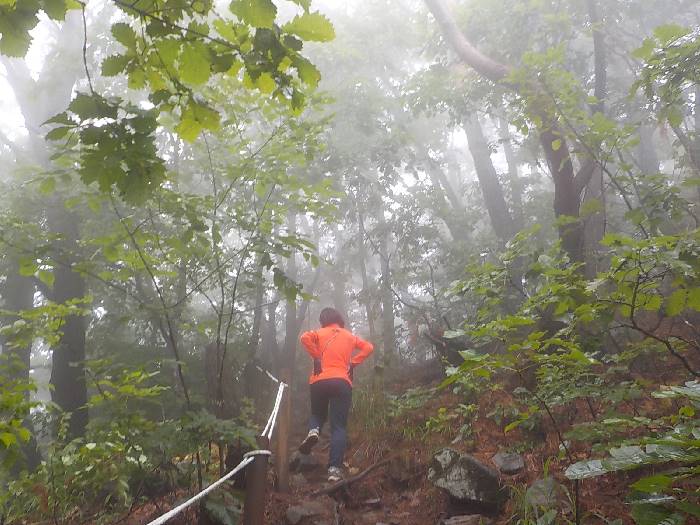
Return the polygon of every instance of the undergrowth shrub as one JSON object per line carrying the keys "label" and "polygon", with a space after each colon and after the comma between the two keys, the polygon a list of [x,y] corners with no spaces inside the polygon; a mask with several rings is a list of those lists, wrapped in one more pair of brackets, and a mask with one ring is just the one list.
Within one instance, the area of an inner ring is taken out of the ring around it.
{"label": "undergrowth shrub", "polygon": [[[447,369],[448,378],[443,385],[465,392],[506,390],[515,402],[512,408],[496,407],[488,415],[501,424],[505,432],[541,425],[558,438],[561,459],[570,465],[566,473],[571,481],[570,491],[574,504],[568,515],[560,513],[558,520],[570,519],[580,523],[580,480],[612,472],[676,462],[679,466],[651,479],[645,478],[630,485],[629,501],[637,524],[682,523],[690,516],[700,517],[696,482],[698,471],[697,382],[683,384],[683,380],[700,376],[696,366],[700,340],[696,322],[700,311],[700,231],[652,236],[642,239],[610,234],[604,240],[611,266],[591,280],[557,247],[540,249],[531,230],[517,234],[497,260],[471,265],[466,279],[455,284],[454,293],[469,299],[477,308],[461,329],[445,334],[449,337],[469,338],[470,345],[461,352],[463,363]],[[608,457],[580,462],[573,448]],[[681,379],[680,383],[659,389],[661,377],[667,376]],[[662,400],[671,398],[684,406],[672,411]],[[482,354],[480,348],[501,349]],[[535,522],[548,519],[545,512]]]}
{"label": "undergrowth shrub", "polygon": [[[6,497],[0,500],[0,513],[8,524],[36,521],[108,523],[126,518],[138,503],[180,488],[191,489],[200,474],[206,479],[218,477],[218,471],[211,462],[206,463],[202,460],[209,452],[208,442],[225,443],[242,440],[254,446],[254,432],[237,421],[219,420],[206,411],[188,412],[177,418],[152,419],[148,413],[161,411],[160,396],[167,388],[157,384],[157,372],[148,372],[142,369],[127,370],[110,367],[106,362],[88,363],[95,393],[89,400],[89,409],[93,415],[84,437],[68,439],[68,417],[51,405],[47,407],[56,422],[56,436],[45,452],[45,459],[35,472],[23,474],[7,484]],[[213,511],[236,513],[238,508],[232,504],[219,509],[220,503],[211,501]]]}

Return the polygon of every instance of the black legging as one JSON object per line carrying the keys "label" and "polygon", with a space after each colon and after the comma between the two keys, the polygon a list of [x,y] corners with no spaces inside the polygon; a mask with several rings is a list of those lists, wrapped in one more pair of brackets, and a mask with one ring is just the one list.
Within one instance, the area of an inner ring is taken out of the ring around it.
{"label": "black legging", "polygon": [[320,431],[327,418],[330,407],[331,441],[329,467],[341,467],[347,441],[347,433],[346,429],[348,416],[351,405],[352,387],[347,381],[339,378],[332,378],[318,381],[310,385],[311,413],[309,428],[316,428]]}

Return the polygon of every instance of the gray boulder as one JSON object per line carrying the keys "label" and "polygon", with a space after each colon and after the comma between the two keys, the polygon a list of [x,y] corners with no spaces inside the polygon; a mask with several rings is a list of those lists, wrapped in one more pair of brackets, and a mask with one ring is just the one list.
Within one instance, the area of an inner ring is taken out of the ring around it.
{"label": "gray boulder", "polygon": [[320,468],[321,464],[317,458],[311,454],[305,455],[295,450],[290,459],[290,471],[295,472],[309,472]]}
{"label": "gray boulder", "polygon": [[306,518],[310,518],[316,516],[320,516],[327,512],[326,504],[325,506],[323,501],[308,501],[297,505],[291,506],[287,509],[286,516],[287,520],[290,525],[298,525]]}
{"label": "gray boulder", "polygon": [[496,510],[500,510],[506,501],[508,496],[507,491],[501,486],[498,472],[469,455],[463,455],[453,449],[445,448],[438,452],[433,458],[429,467],[428,478],[434,485],[447,491],[451,498],[459,504],[472,505]]}
{"label": "gray boulder", "polygon": [[492,457],[492,460],[501,473],[510,475],[515,474],[523,470],[525,467],[524,459],[522,455],[515,453],[499,452]]}
{"label": "gray boulder", "polygon": [[563,494],[563,487],[551,477],[537,480],[531,485],[528,488],[525,495],[526,500],[531,507],[548,507],[555,506]]}

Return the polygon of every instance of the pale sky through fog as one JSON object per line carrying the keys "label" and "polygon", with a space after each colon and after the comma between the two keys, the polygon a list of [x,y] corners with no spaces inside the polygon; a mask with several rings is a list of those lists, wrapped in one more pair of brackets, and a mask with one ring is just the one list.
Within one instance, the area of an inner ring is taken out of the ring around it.
{"label": "pale sky through fog", "polygon": [[[23,117],[16,103],[13,92],[6,79],[5,68],[0,61],[0,130],[11,138],[25,133]],[[55,23],[42,13],[39,13],[40,22],[31,32],[32,44],[25,59],[33,76],[37,76],[42,66],[44,58],[48,51],[48,25]]]}
{"label": "pale sky through fog", "polygon": [[[0,134],[6,135],[11,141],[26,133],[22,115],[16,103],[13,92],[6,80],[4,67],[0,61],[0,125]],[[41,69],[44,59],[52,44],[50,32],[51,24],[57,24],[40,11],[39,15],[40,23],[31,31],[32,39],[32,44],[25,59],[32,73],[36,77]],[[451,132],[450,142],[453,148],[466,154],[465,162],[471,163],[465,134],[462,129],[457,128]],[[338,13],[339,7],[328,3],[324,0],[318,1],[313,3],[317,9],[333,18],[333,12]],[[281,20],[293,18],[298,6],[288,6],[284,3],[279,3]],[[499,145],[498,150],[492,157],[497,169],[502,172],[507,169],[504,155]],[[351,10],[353,2],[343,3],[346,14]],[[92,6],[97,7],[101,6],[103,2],[95,2]],[[468,171],[467,177],[471,179],[473,174]],[[224,0],[222,8],[228,4]]]}

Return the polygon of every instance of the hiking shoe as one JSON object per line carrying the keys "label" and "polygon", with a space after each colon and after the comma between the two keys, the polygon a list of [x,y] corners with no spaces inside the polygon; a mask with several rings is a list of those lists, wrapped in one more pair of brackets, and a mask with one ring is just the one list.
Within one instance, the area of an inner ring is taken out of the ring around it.
{"label": "hiking shoe", "polygon": [[318,428],[311,428],[306,437],[300,445],[299,450],[301,453],[306,455],[309,454],[314,445],[318,442],[320,432]]}
{"label": "hiking shoe", "polygon": [[328,480],[329,482],[334,483],[342,480],[343,479],[342,470],[338,467],[337,467],[332,466],[328,468]]}

